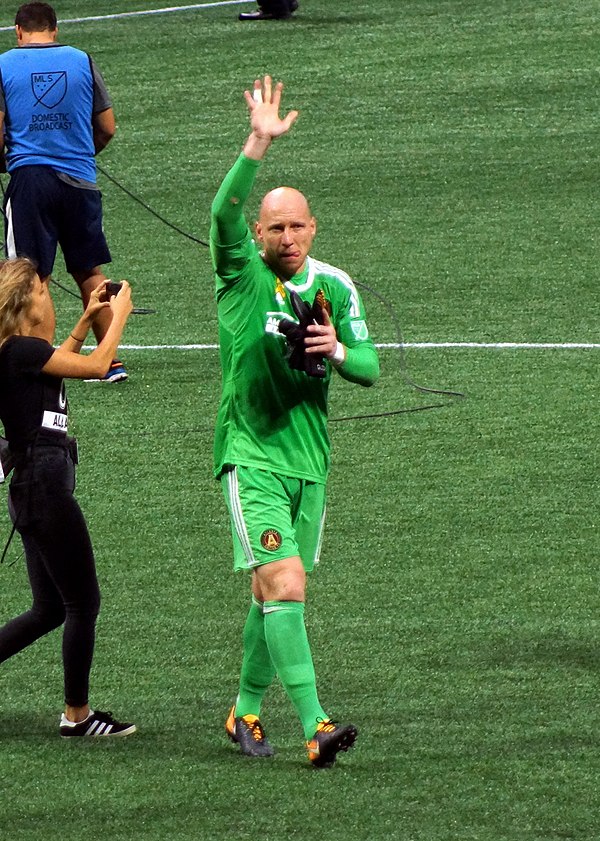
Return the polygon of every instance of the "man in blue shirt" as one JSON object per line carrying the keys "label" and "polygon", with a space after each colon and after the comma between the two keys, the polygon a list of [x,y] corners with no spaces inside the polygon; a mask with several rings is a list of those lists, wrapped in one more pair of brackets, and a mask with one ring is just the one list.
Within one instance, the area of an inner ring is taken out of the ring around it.
{"label": "man in blue shirt", "polygon": [[[35,2],[20,6],[15,17],[17,47],[0,55],[0,143],[11,178],[4,200],[6,253],[8,257],[26,256],[36,262],[41,279],[48,283],[53,269],[58,244],[61,248],[67,269],[79,286],[85,309],[92,291],[105,279],[102,266],[112,258],[103,232],[101,195],[96,183],[95,157],[113,137],[116,129],[112,104],[101,75],[90,56],[80,50],[57,43],[57,20],[55,10],[48,3]],[[93,325],[99,343],[107,332],[111,317],[108,307]],[[115,360],[104,380],[114,382],[126,379],[127,373],[120,360]]]}

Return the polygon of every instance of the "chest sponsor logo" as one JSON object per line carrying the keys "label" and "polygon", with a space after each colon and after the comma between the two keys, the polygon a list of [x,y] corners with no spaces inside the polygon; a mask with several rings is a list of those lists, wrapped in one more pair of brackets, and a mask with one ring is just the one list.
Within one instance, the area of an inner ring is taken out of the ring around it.
{"label": "chest sponsor logo", "polygon": [[366,340],[369,335],[367,326],[365,320],[352,320],[351,323],[351,327],[354,335],[357,340]]}
{"label": "chest sponsor logo", "polygon": [[45,73],[35,73],[31,74],[31,84],[36,103],[42,105],[47,108],[55,108],[65,97],[67,90],[67,75],[66,71],[53,71]]}
{"label": "chest sponsor logo", "polygon": [[268,551],[275,551],[281,547],[282,543],[282,536],[276,529],[266,529],[261,535],[260,540],[262,547]]}
{"label": "chest sponsor logo", "polygon": [[46,410],[43,414],[42,423],[42,428],[63,432],[67,432],[68,424],[68,416],[65,414]]}
{"label": "chest sponsor logo", "polygon": [[287,313],[280,311],[272,311],[266,313],[265,333],[280,335],[283,337],[279,332],[278,326],[281,319],[285,318],[291,320],[296,320]]}

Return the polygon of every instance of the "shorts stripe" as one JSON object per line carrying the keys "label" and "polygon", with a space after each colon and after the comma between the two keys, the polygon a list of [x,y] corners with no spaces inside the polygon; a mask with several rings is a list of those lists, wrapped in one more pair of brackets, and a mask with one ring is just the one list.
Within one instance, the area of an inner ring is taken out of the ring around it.
{"label": "shorts stripe", "polygon": [[14,234],[11,201],[12,200],[8,199],[5,210],[5,215],[7,224],[6,239],[6,244],[7,258],[11,259],[17,257]]}
{"label": "shorts stripe", "polygon": [[319,564],[324,532],[324,527],[326,515],[326,506],[324,506],[321,518],[319,533],[318,542],[316,548],[314,560],[315,565]]}
{"label": "shorts stripe", "polygon": [[247,560],[248,566],[256,565],[257,561],[253,553],[244,518],[239,492],[237,472],[237,467],[233,467],[235,468],[227,473],[227,478],[231,513],[234,526],[245,556]]}

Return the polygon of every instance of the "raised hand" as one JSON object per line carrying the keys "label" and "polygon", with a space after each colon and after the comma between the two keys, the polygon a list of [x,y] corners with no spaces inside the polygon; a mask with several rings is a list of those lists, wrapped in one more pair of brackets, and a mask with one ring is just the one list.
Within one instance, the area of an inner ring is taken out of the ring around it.
{"label": "raised hand", "polygon": [[248,157],[259,159],[264,155],[272,140],[287,133],[298,117],[298,111],[293,110],[283,117],[279,115],[283,83],[278,81],[273,87],[271,76],[267,75],[261,80],[255,80],[252,94],[246,89],[244,95],[249,111],[252,132],[244,148],[244,152]]}

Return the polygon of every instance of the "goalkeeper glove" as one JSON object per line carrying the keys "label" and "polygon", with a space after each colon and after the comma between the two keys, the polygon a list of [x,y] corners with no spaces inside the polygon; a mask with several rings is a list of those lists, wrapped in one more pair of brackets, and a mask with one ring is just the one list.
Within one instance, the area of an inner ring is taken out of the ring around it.
{"label": "goalkeeper glove", "polygon": [[323,316],[319,293],[316,294],[312,306],[304,302],[296,292],[291,291],[290,296],[292,307],[298,319],[299,324],[287,319],[281,319],[278,326],[279,332],[285,335],[288,348],[287,362],[292,369],[304,371],[308,376],[322,378],[326,377],[326,367],[323,357],[315,354],[306,354],[305,339],[307,335],[307,328],[309,324],[324,324]]}

